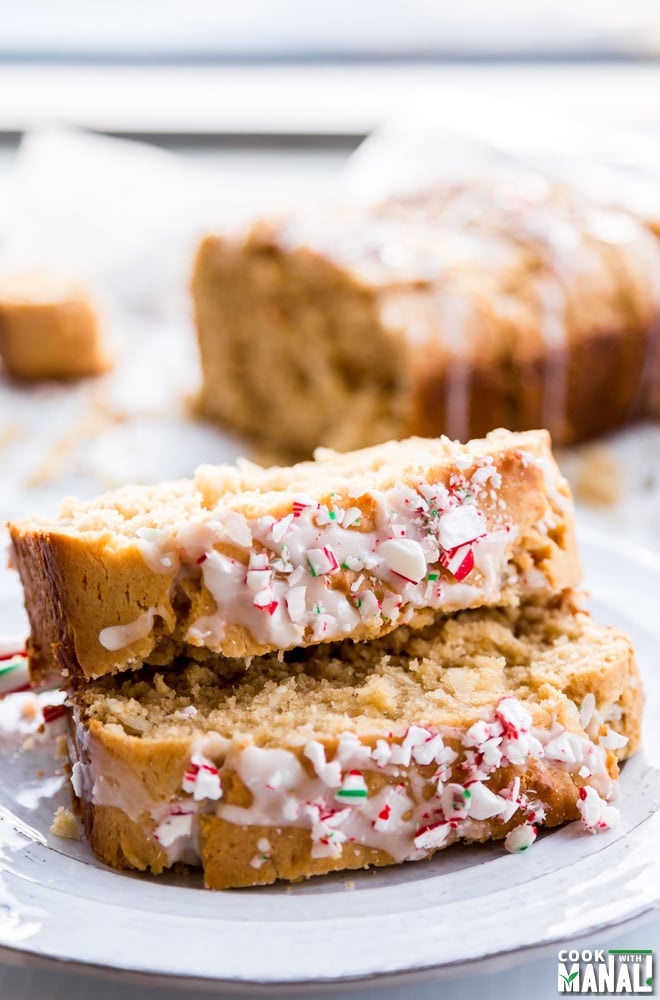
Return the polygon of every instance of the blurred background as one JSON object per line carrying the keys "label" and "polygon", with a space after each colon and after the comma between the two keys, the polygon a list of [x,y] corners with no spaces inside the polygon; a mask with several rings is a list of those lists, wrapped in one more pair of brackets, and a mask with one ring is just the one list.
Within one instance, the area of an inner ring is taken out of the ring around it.
{"label": "blurred background", "polygon": [[[28,509],[53,510],[64,492],[87,496],[130,479],[148,480],[189,474],[199,461],[223,461],[245,450],[245,444],[188,418],[200,377],[188,288],[194,251],[202,234],[265,213],[339,196],[358,200],[387,195],[402,183],[496,162],[543,169],[660,214],[660,13],[654,0],[526,3],[515,0],[471,0],[462,5],[426,0],[366,0],[360,4],[249,0],[238,5],[192,0],[97,3],[0,0],[0,276],[33,270],[76,277],[93,291],[114,365],[107,375],[64,386],[51,382],[26,386],[0,375],[0,517]],[[619,513],[635,538],[645,541],[636,506],[656,503],[639,485],[656,475],[638,456],[660,454],[656,438],[634,437],[632,448],[634,511]],[[613,490],[601,506],[615,508],[622,468],[605,460]],[[660,522],[651,529],[660,545]]]}

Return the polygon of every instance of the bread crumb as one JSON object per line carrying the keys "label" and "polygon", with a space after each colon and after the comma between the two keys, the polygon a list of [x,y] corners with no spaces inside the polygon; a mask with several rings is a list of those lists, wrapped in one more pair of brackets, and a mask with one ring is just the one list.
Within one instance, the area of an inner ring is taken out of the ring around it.
{"label": "bread crumb", "polygon": [[344,883],[345,890],[350,891],[355,889],[356,885],[355,881],[349,880]]}
{"label": "bread crumb", "polygon": [[21,707],[21,718],[25,721],[30,722],[36,720],[38,709],[38,703],[35,697],[31,699],[26,700]]}
{"label": "bread crumb", "polygon": [[0,458],[3,458],[5,454],[11,446],[24,440],[28,435],[27,430],[20,424],[10,421],[0,431]]}
{"label": "bread crumb", "polygon": [[61,734],[56,737],[55,748],[55,754],[56,758],[66,758],[68,755],[67,738],[65,734]]}
{"label": "bread crumb", "polygon": [[49,449],[36,466],[25,478],[24,484],[27,489],[36,489],[57,480],[69,470],[81,447],[98,437],[109,427],[125,420],[125,416],[114,411],[97,392],[89,392],[87,396],[87,402],[84,412],[78,416],[72,426],[60,437],[51,443]]}
{"label": "bread crumb", "polygon": [[28,736],[24,741],[22,745],[22,749],[26,751],[30,751],[34,749],[36,745],[36,742],[33,736]]}
{"label": "bread crumb", "polygon": [[616,505],[622,497],[623,470],[611,450],[602,445],[591,445],[581,450],[580,455],[581,461],[575,482],[575,493],[578,500],[592,507],[607,507]]}
{"label": "bread crumb", "polygon": [[81,835],[80,830],[72,811],[60,805],[55,812],[53,822],[50,828],[50,832],[54,835],[62,838],[74,840],[81,840]]}

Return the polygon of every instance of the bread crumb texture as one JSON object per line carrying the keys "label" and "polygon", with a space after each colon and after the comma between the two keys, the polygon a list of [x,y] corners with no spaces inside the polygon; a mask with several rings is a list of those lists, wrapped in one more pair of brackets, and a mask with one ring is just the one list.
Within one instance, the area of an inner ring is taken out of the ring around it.
{"label": "bread crumb texture", "polygon": [[56,811],[49,831],[54,835],[61,838],[73,840],[82,840],[82,835],[79,826],[72,812],[63,806],[59,806]]}

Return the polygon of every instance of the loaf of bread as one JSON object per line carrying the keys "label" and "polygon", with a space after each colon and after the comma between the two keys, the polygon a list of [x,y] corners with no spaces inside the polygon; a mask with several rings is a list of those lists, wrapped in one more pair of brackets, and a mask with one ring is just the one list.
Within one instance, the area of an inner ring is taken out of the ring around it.
{"label": "loaf of bread", "polygon": [[205,415],[254,438],[272,454],[307,455],[319,444],[345,450],[412,435],[475,438],[500,425],[515,430],[548,427],[556,444],[568,444],[595,436],[647,412],[653,396],[658,416],[660,244],[654,234],[634,216],[590,202],[587,197],[534,176],[452,185],[367,208],[333,206],[323,211],[257,224],[244,233],[208,236],[198,250],[192,286],[203,373],[200,408]]}
{"label": "loaf of bread", "polygon": [[102,340],[97,310],[86,290],[74,282],[49,272],[4,276],[0,283],[0,356],[8,372],[14,377],[26,380],[39,379],[70,379],[100,374],[110,366],[109,356]]}
{"label": "loaf of bread", "polygon": [[581,572],[575,546],[572,503],[567,486],[553,460],[546,431],[517,434],[499,431],[466,445],[440,440],[409,439],[343,455],[326,452],[294,467],[265,469],[245,463],[234,467],[201,467],[194,479],[156,487],[128,487],[88,503],[67,502],[56,519],[31,519],[10,525],[13,563],[21,575],[31,627],[29,646],[33,677],[42,680],[58,673],[91,678],[146,664],[169,665],[179,654],[201,660],[209,656],[244,657],[345,638],[373,639],[401,624],[424,625],[434,615],[476,606],[516,604],[524,596],[554,593],[577,585]]}
{"label": "loaf of bread", "polygon": [[206,886],[219,889],[301,879],[316,874],[426,858],[453,842],[504,838],[508,850],[521,851],[534,841],[538,828],[581,818],[591,832],[610,826],[616,815],[617,763],[638,747],[643,696],[630,642],[620,631],[598,626],[565,595],[550,602],[462,612],[414,632],[405,626],[369,643],[346,642],[253,659],[250,671],[228,680],[211,662],[102,678],[82,685],[72,695],[72,785],[92,849],[111,866],[160,872],[180,862],[203,867]]}

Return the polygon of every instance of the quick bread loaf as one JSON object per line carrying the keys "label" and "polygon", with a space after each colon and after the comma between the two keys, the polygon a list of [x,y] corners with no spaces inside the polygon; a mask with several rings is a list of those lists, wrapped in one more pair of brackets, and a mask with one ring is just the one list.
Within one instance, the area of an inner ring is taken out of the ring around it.
{"label": "quick bread loaf", "polygon": [[647,414],[657,415],[660,380],[660,242],[643,221],[535,174],[445,185],[369,207],[339,205],[259,223],[241,232],[208,235],[198,250],[192,284],[203,376],[199,403],[202,414],[253,438],[275,454],[309,455],[319,444],[345,450],[412,435],[475,438],[500,425],[516,430],[547,426],[557,446],[584,440]]}
{"label": "quick bread loaf", "polygon": [[25,520],[11,525],[12,559],[22,579],[31,627],[29,646],[33,676],[39,680],[56,675],[95,677],[147,664],[169,665],[180,655],[202,660],[210,656],[245,657],[346,638],[371,640],[402,624],[422,626],[435,614],[488,605],[514,605],[525,597],[548,595],[577,585],[581,572],[574,539],[573,508],[568,488],[554,461],[546,431],[513,434],[500,430],[464,446],[453,441],[412,439],[345,454],[321,453],[316,460],[285,468],[264,469],[246,463],[233,467],[202,467],[192,480],[152,487],[127,487],[89,503],[65,502],[58,518]]}
{"label": "quick bread loaf", "polygon": [[441,618],[418,632],[404,626],[368,643],[327,644],[253,659],[249,672],[228,678],[225,671],[191,662],[79,684],[72,694],[72,785],[91,846],[110,865],[159,873],[181,862],[203,867],[206,886],[219,889],[301,879],[316,874],[422,859],[455,842],[505,838],[507,849],[520,852],[534,842],[538,829],[581,818],[589,831],[607,828],[616,818],[617,763],[638,748],[643,694],[630,642],[621,632],[594,624],[569,595],[507,609],[476,609]]}

